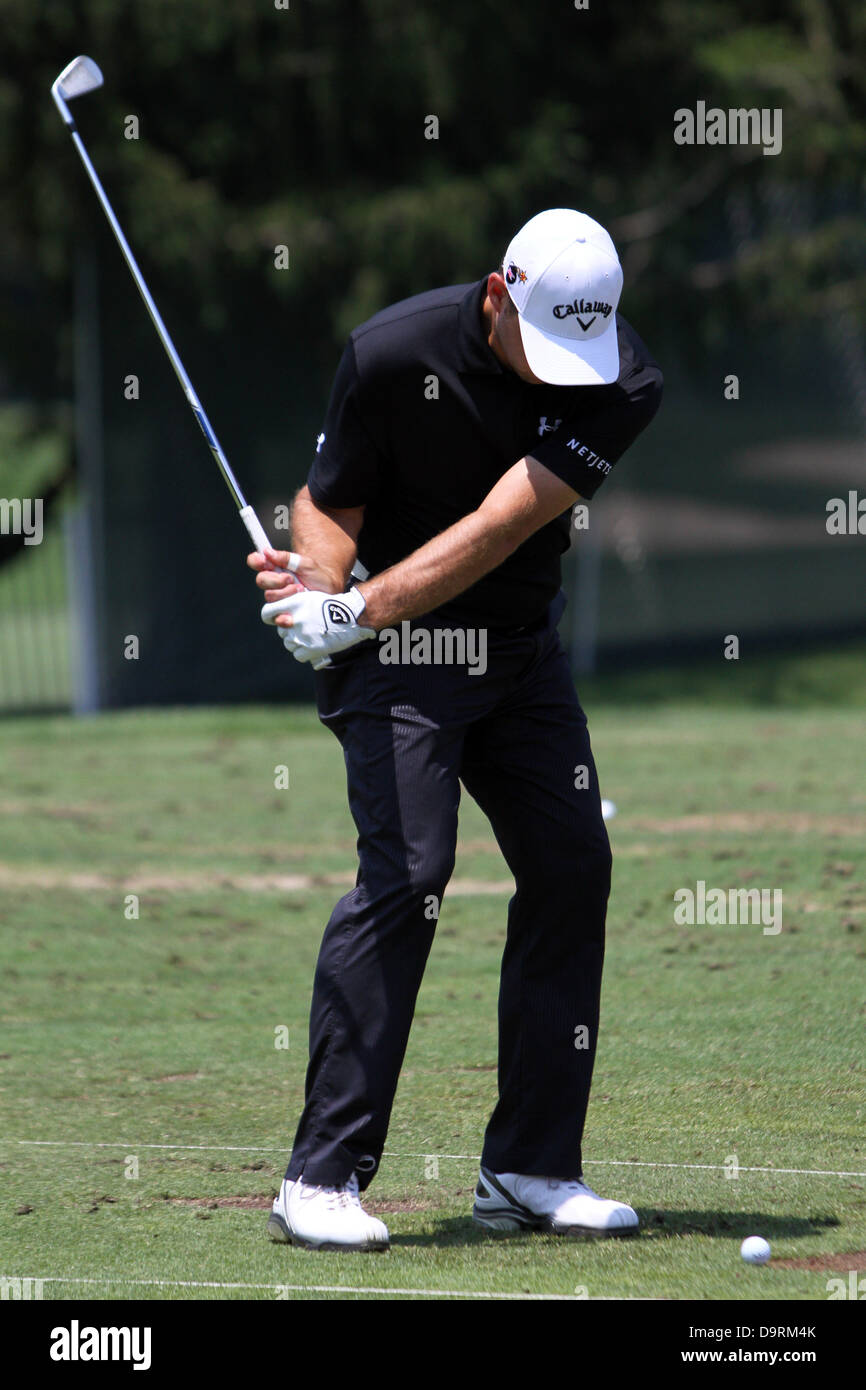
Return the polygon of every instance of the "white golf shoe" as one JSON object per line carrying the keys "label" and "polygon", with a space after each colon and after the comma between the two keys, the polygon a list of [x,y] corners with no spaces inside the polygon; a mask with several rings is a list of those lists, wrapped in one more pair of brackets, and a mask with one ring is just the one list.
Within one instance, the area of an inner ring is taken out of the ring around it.
{"label": "white golf shoe", "polygon": [[617,1236],[635,1234],[639,1224],[636,1212],[624,1203],[602,1199],[581,1180],[564,1180],[507,1173],[495,1174],[482,1166],[476,1190],[473,1217],[475,1222],[490,1229],[499,1230],[534,1229],[566,1235]]}
{"label": "white golf shoe", "polygon": [[358,1178],[354,1174],[344,1186],[326,1187],[306,1184],[302,1180],[290,1181],[284,1179],[268,1220],[267,1231],[273,1241],[313,1249],[339,1251],[346,1250],[367,1250],[380,1251],[389,1249],[389,1233],[384,1223],[368,1214],[361,1205]]}

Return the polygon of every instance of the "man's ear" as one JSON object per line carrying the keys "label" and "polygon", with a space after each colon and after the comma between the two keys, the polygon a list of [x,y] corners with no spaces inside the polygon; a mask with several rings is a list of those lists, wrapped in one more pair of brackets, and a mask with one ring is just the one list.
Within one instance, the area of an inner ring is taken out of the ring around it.
{"label": "man's ear", "polygon": [[503,275],[499,272],[493,272],[488,276],[487,289],[487,295],[493,307],[500,313],[506,311],[511,302]]}

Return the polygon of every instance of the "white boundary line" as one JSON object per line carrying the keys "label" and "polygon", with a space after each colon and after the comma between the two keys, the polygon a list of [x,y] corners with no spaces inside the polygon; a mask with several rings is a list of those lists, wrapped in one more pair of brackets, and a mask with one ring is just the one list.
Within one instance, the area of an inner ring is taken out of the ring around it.
{"label": "white boundary line", "polygon": [[[0,1137],[0,1142],[12,1143],[20,1146],[47,1147],[120,1148],[131,1154],[143,1150],[279,1153],[288,1157],[288,1148],[271,1148],[259,1146],[223,1146],[211,1145],[134,1143],[83,1141],[10,1140]],[[728,1164],[705,1164],[652,1161],[587,1159],[587,1167],[602,1166],[628,1166],[681,1170],[726,1171]],[[850,1170],[818,1170],[737,1165],[739,1172],[793,1175],[866,1178],[866,1171]],[[480,1163],[480,1155],[448,1154],[430,1152],[406,1153],[383,1151],[383,1158],[412,1158],[454,1160]]]}
{"label": "white boundary line", "polygon": [[[51,1276],[41,1278],[41,1284],[84,1285],[118,1285],[128,1287],[179,1288],[229,1290],[268,1290],[278,1292],[325,1293],[469,1299],[536,1301],[590,1301],[579,1295],[485,1291],[461,1291],[438,1289],[333,1285],[298,1285],[278,1283],[232,1283],[154,1279],[146,1280],[106,1277],[75,1277]],[[591,1301],[617,1301],[622,1300],[601,1297]],[[34,1281],[40,1276],[29,1276]]]}
{"label": "white boundary line", "polygon": [[[638,1166],[656,1168],[720,1171],[725,1171],[730,1165],[724,1164],[717,1165],[639,1161],[635,1160],[587,1160],[587,1166]],[[819,1170],[749,1166],[737,1164],[737,1172],[838,1177],[866,1177],[866,1172],[847,1170]]]}

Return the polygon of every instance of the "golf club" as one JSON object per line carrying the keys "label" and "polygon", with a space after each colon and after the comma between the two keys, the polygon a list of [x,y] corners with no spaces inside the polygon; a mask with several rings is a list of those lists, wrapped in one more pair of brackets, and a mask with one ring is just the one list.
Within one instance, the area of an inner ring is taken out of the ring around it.
{"label": "golf club", "polygon": [[[256,550],[263,554],[270,542],[253,508],[248,504],[213,430],[175,348],[78,132],[67,103],[102,86],[104,77],[93,59],[82,55],[73,59],[64,69],[52,85],[51,94],[82,161],[150,316],[200,428],[238,508],[240,516]],[[300,583],[294,575],[289,575],[294,581]]]}

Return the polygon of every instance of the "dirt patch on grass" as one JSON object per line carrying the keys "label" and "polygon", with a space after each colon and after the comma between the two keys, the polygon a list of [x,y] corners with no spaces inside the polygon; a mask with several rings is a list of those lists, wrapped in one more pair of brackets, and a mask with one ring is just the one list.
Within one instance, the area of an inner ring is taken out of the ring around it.
{"label": "dirt patch on grass", "polygon": [[[0,889],[30,889],[147,894],[165,892],[176,894],[212,893],[213,889],[235,891],[251,895],[273,893],[300,894],[321,888],[345,890],[356,882],[353,869],[318,874],[265,871],[257,873],[215,873],[197,869],[170,871],[146,868],[124,875],[44,865],[24,866],[0,862]],[[825,836],[866,841],[866,815],[819,815],[802,812],[773,811],[702,813],[674,817],[630,816],[626,808],[621,817],[622,829],[658,836],[737,834],[754,837],[766,832],[794,836]],[[447,888],[448,897],[511,895],[514,890],[513,880],[500,878],[491,880],[459,876]],[[479,837],[460,842],[460,853],[499,855],[498,847],[492,839]],[[653,841],[617,846],[619,856],[640,857],[657,852]],[[845,876],[853,872],[854,865],[835,864],[826,867],[825,872]],[[317,846],[301,847],[296,844],[291,850],[315,853]]]}
{"label": "dirt patch on grass", "polygon": [[781,1268],[825,1272],[846,1273],[851,1270],[859,1271],[866,1270],[866,1250],[837,1254],[816,1255],[802,1258],[772,1259],[772,1265],[776,1268]]}
{"label": "dirt patch on grass", "polygon": [[379,1202],[367,1199],[362,1195],[363,1206],[372,1214],[382,1215],[409,1213],[421,1213],[430,1211],[430,1203],[415,1199],[408,1199]]}
{"label": "dirt patch on grass", "polygon": [[205,1074],[198,1072],[190,1072],[160,1076],[150,1079],[155,1083],[162,1083],[195,1080],[200,1080],[204,1079]]}
{"label": "dirt patch on grass", "polygon": [[105,809],[103,805],[98,803],[88,803],[73,805],[44,804],[37,800],[18,800],[0,799],[0,815],[19,817],[34,813],[45,819],[66,820],[94,825],[99,823],[98,819]]}
{"label": "dirt patch on grass", "polygon": [[202,1197],[198,1198],[180,1197],[167,1197],[163,1199],[169,1203],[211,1209],[227,1208],[247,1210],[270,1210],[274,1199],[273,1195],[254,1194],[222,1197]]}
{"label": "dirt patch on grass", "polygon": [[695,814],[673,818],[645,817],[627,817],[628,828],[663,834],[701,833],[721,831],[728,832],[753,833],[764,830],[777,831],[798,835],[834,835],[846,837],[866,838],[866,816],[817,815],[800,812],[731,812],[712,814]]}
{"label": "dirt patch on grass", "polygon": [[[246,1210],[270,1210],[274,1199],[271,1193],[220,1197],[165,1197],[164,1200],[172,1204],[196,1207],[204,1209],[215,1210],[222,1208]],[[365,1207],[371,1214],[380,1215],[427,1212],[431,1204],[415,1198],[384,1201],[373,1201],[362,1197]]]}
{"label": "dirt patch on grass", "polygon": [[[61,889],[86,892],[99,891],[144,894],[156,892],[189,893],[210,892],[215,889],[234,890],[246,893],[304,892],[323,887],[344,889],[355,884],[355,873],[350,871],[317,875],[263,873],[254,875],[215,874],[204,872],[159,873],[144,871],[126,876],[112,876],[107,874],[66,872],[47,868],[21,868],[0,862],[0,887],[15,888]],[[513,894],[513,880],[458,879],[449,884],[448,896],[491,895]]]}

